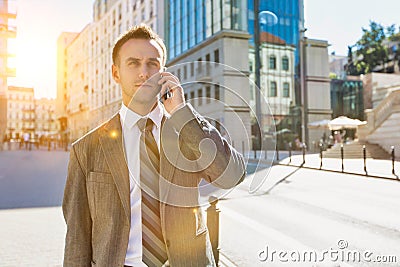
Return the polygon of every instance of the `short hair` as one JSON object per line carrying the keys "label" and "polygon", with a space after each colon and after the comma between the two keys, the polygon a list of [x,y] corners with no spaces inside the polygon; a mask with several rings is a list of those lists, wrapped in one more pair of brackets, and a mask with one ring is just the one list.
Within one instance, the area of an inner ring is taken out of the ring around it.
{"label": "short hair", "polygon": [[161,55],[162,57],[162,64],[165,65],[166,63],[166,47],[163,41],[159,36],[159,35],[152,30],[148,25],[142,23],[142,24],[134,26],[128,31],[119,37],[119,38],[116,42],[113,49],[112,56],[113,64],[116,65],[119,60],[119,52],[121,48],[125,43],[131,39],[139,39],[154,40],[158,44],[162,51],[163,55]]}

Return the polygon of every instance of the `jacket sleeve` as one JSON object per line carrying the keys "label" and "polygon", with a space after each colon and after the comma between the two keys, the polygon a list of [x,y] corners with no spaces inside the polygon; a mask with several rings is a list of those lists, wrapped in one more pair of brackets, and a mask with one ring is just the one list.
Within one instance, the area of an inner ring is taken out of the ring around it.
{"label": "jacket sleeve", "polygon": [[194,155],[198,168],[204,175],[206,180],[216,186],[226,189],[233,187],[243,181],[245,174],[245,163],[242,155],[238,152],[228,143],[226,139],[221,136],[217,129],[210,124],[206,119],[196,112],[189,103],[172,114],[169,120],[178,133],[180,141],[184,143]]}
{"label": "jacket sleeve", "polygon": [[65,242],[64,261],[63,267],[74,266],[91,266],[92,255],[91,240],[91,227],[92,223],[89,210],[86,186],[86,178],[84,169],[79,161],[76,153],[75,146],[72,146],[70,153],[70,158],[68,168],[68,174],[64,192],[63,202],[62,206],[64,218],[67,226],[67,230]]}

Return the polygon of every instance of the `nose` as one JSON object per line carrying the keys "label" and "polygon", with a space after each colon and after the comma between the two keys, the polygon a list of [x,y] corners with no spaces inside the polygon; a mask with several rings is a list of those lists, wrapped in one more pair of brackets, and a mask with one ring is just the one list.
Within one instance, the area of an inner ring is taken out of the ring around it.
{"label": "nose", "polygon": [[149,70],[147,66],[145,65],[147,64],[143,64],[140,69],[139,77],[146,80],[149,78]]}

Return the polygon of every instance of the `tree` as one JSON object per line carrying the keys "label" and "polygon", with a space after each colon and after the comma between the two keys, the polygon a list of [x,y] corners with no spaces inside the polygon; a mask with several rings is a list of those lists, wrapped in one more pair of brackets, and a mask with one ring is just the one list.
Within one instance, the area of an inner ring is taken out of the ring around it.
{"label": "tree", "polygon": [[[355,63],[355,66],[358,72],[364,73],[368,73],[373,71],[377,66],[384,65],[388,60],[388,51],[386,47],[382,43],[387,37],[385,32],[385,28],[380,24],[370,20],[369,29],[362,28],[363,34],[360,40],[355,43],[357,59]],[[393,27],[388,28],[390,36],[394,34],[394,24]]]}

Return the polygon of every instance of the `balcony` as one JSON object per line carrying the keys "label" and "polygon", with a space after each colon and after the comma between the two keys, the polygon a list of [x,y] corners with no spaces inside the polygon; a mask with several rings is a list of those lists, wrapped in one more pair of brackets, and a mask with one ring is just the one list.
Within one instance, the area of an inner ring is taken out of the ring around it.
{"label": "balcony", "polygon": [[16,68],[6,68],[4,72],[4,69],[2,72],[0,69],[0,77],[16,77]]}
{"label": "balcony", "polygon": [[17,28],[15,26],[11,26],[7,24],[0,24],[0,37],[13,38],[17,37],[16,36],[16,34]]}
{"label": "balcony", "polygon": [[13,54],[2,51],[0,51],[0,58],[5,58],[16,57],[16,54]]}
{"label": "balcony", "polygon": [[12,13],[1,11],[0,12],[0,18],[3,19],[16,19],[17,15],[16,13]]}

